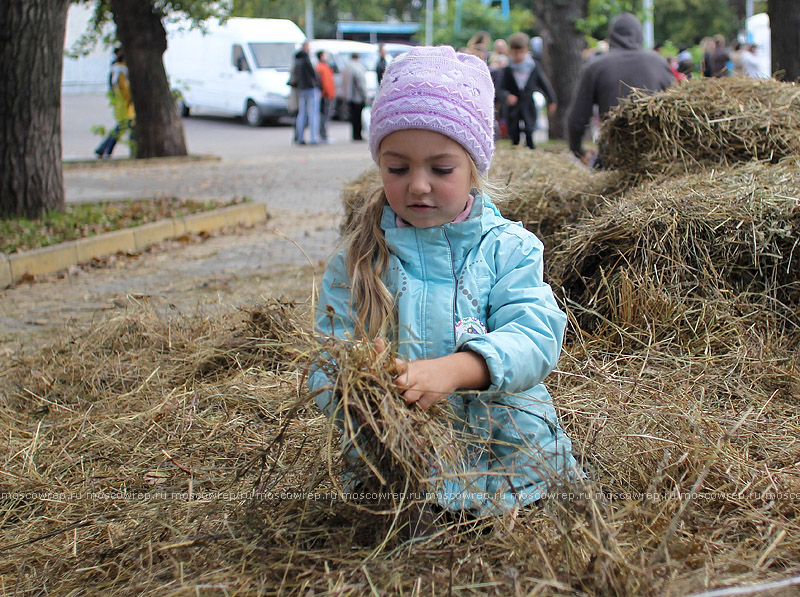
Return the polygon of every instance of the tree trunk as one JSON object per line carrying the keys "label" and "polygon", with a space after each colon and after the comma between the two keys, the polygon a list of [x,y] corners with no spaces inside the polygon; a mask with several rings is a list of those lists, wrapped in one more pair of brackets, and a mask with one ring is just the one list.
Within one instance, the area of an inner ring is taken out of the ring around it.
{"label": "tree trunk", "polygon": [[797,81],[800,76],[800,4],[795,0],[768,0],[768,9],[771,31],[771,66],[773,74],[783,70],[782,79],[788,81]]}
{"label": "tree trunk", "polygon": [[135,129],[136,139],[136,158],[142,158],[183,155],[187,154],[183,125],[171,94],[163,64],[162,56],[167,47],[166,34],[162,24],[162,15],[155,11],[151,1],[137,0],[111,0],[110,4],[117,30],[117,35],[123,48],[129,73],[131,92],[136,113]]}
{"label": "tree trunk", "polygon": [[61,84],[66,23],[69,0],[7,0],[0,5],[0,56],[0,217],[37,217],[51,210],[63,210],[65,202],[62,169],[61,125]]}
{"label": "tree trunk", "polygon": [[545,71],[553,86],[557,98],[558,106],[555,115],[550,117],[550,126],[549,133],[551,139],[566,138],[565,120],[573,92],[576,87],[582,65],[582,51],[585,47],[585,36],[575,28],[576,21],[587,16],[588,0],[536,0],[535,7],[543,44],[543,60]]}

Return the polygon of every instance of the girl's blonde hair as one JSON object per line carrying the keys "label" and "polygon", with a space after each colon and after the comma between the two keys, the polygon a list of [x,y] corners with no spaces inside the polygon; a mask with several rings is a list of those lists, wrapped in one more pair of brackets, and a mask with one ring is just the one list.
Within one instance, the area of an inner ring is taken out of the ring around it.
{"label": "girl's blonde hair", "polygon": [[[393,337],[396,328],[395,299],[383,282],[383,276],[389,265],[391,255],[386,243],[381,223],[384,208],[387,204],[386,195],[382,187],[370,195],[362,204],[354,218],[355,222],[349,231],[344,243],[347,249],[346,266],[351,285],[351,307],[355,312],[355,336],[366,339],[374,339],[380,337]],[[472,185],[477,191],[478,198],[484,193],[498,191],[485,176],[480,175],[472,159],[470,159]]]}

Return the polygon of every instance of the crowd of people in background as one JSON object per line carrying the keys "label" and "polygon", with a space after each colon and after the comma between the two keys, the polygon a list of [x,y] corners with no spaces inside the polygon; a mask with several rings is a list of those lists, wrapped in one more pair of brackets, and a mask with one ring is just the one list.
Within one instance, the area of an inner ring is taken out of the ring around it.
{"label": "crowd of people in background", "polygon": [[[568,106],[566,124],[570,151],[588,165],[598,165],[596,153],[584,151],[581,143],[591,122],[596,127],[609,110],[634,88],[657,92],[678,81],[697,76],[713,78],[732,76],[761,78],[757,44],[739,42],[729,45],[722,34],[704,38],[693,51],[684,43],[670,49],[676,54],[671,56],[663,43],[656,43],[652,51],[642,48],[642,25],[634,15],[622,12],[609,23],[607,38],[584,51],[584,63],[578,84],[571,98],[558,98],[542,64],[542,39],[519,31],[504,39],[491,39],[489,32],[479,31],[458,51],[476,56],[488,66],[495,88],[495,134],[497,139],[507,139],[515,146],[523,141],[529,149],[535,148],[535,133],[547,125],[547,119],[555,115],[560,104]],[[339,90],[336,83],[332,57],[324,50],[318,51],[312,61],[308,39],[296,53],[289,82],[292,89],[288,110],[295,115],[293,142],[300,145],[334,142],[327,132],[337,102],[344,102],[337,112],[350,120],[352,141],[363,141],[364,111],[370,102],[365,79],[367,70],[358,53],[353,53],[341,73]],[[123,48],[115,49],[109,80],[109,93],[117,123],[95,150],[97,158],[109,158],[119,140],[127,134],[131,148],[135,146],[135,115]],[[383,44],[379,44],[375,74],[379,86],[391,60]]]}
{"label": "crowd of people in background", "polygon": [[[758,77],[757,45],[738,42],[730,48],[721,34],[701,41],[702,57],[697,60],[686,44],[678,45],[676,55],[668,55],[663,44],[657,43],[652,51],[643,48],[642,25],[634,15],[624,12],[610,21],[607,38],[585,51],[583,68],[572,98],[559,98],[567,105],[566,124],[569,146],[574,155],[587,165],[602,166],[595,151],[585,151],[582,145],[591,124],[596,127],[611,109],[634,88],[655,92],[692,76],[723,77],[732,75]],[[542,65],[542,40],[517,31],[506,39],[492,40],[489,32],[479,31],[459,51],[476,56],[487,63],[494,84],[496,113],[495,134],[497,139],[508,139],[514,146],[523,143],[529,148],[535,148],[534,135],[558,109],[559,101]],[[328,142],[327,125],[337,92],[326,52],[317,52],[317,67],[311,67],[307,45],[297,53],[291,81],[298,99],[295,138],[296,143],[305,145],[304,130],[309,127],[311,144]],[[354,140],[362,140],[363,111],[369,100],[364,83],[365,67],[354,53],[342,74],[340,96],[344,97]],[[379,57],[375,70],[379,86],[390,59],[382,45],[378,45]]]}

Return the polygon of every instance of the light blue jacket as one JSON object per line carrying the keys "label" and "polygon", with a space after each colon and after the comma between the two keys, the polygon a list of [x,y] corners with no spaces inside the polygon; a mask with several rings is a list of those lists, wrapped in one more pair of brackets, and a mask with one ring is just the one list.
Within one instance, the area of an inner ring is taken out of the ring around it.
{"label": "light blue jacket", "polygon": [[[392,258],[383,280],[396,299],[399,325],[398,345],[401,358],[411,360],[435,358],[467,349],[485,357],[492,383],[486,391],[451,395],[450,403],[475,439],[461,470],[443,472],[446,479],[437,491],[439,503],[449,509],[467,509],[483,514],[537,501],[551,484],[573,476],[575,465],[570,441],[559,426],[552,400],[541,381],[556,367],[567,319],[556,303],[551,288],[543,282],[543,245],[534,234],[502,217],[488,196],[475,201],[468,220],[429,228],[396,227],[395,213],[387,205],[381,223]],[[330,306],[340,318],[333,331],[339,338],[354,329],[344,251],[333,257],[323,278],[316,321],[318,331],[331,335]],[[333,410],[330,391],[316,395],[317,404],[330,416]],[[317,370],[309,378],[309,387],[314,391],[330,382]]]}

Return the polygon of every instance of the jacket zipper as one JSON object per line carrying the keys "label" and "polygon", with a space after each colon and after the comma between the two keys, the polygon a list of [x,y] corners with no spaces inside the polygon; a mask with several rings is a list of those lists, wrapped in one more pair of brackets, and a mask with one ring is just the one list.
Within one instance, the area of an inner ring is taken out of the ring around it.
{"label": "jacket zipper", "polygon": [[[453,319],[452,324],[452,328],[453,346],[455,350],[457,344],[456,331],[457,304],[458,288],[458,280],[455,268],[454,254],[452,244],[447,233],[446,229],[443,228],[443,233],[449,249],[451,265],[451,271],[454,282],[454,286],[452,304]],[[470,419],[470,399],[468,395],[461,394],[462,404],[465,420],[472,422]]]}
{"label": "jacket zipper", "polygon": [[453,345],[455,350],[457,343],[456,330],[457,304],[457,297],[458,293],[457,291],[458,281],[456,272],[452,245],[446,230],[443,227],[443,233],[447,242],[450,254],[451,267],[454,283],[454,288],[452,304],[453,320],[452,324]]}

